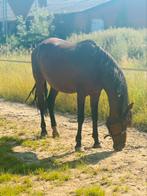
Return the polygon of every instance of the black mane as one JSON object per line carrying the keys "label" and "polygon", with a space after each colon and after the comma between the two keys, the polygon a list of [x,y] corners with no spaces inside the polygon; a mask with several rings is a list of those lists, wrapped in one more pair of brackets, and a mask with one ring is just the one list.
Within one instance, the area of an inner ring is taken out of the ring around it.
{"label": "black mane", "polygon": [[97,47],[97,51],[99,58],[100,65],[98,66],[101,66],[103,71],[105,81],[107,78],[108,80],[108,84],[109,84],[111,89],[113,88],[116,94],[117,99],[118,97],[119,110],[120,116],[122,116],[128,105],[128,92],[126,80],[122,71],[118,64],[110,54],[105,51],[105,50],[98,46]]}

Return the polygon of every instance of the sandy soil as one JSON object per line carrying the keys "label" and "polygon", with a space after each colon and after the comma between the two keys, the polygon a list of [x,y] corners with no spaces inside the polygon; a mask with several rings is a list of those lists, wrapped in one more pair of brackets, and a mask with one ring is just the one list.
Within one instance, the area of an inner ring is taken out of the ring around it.
{"label": "sandy soil", "polygon": [[[128,135],[126,147],[122,152],[113,152],[111,138],[104,139],[104,135],[107,134],[107,130],[105,126],[99,127],[99,132],[102,149],[92,149],[93,140],[91,136],[92,129],[91,126],[91,119],[86,119],[83,128],[83,155],[88,166],[94,169],[98,173],[89,175],[82,173],[76,173],[74,177],[60,185],[56,186],[51,186],[48,182],[36,183],[36,188],[40,187],[39,189],[44,191],[45,195],[51,195],[56,196],[61,195],[74,195],[74,191],[78,188],[92,184],[99,183],[106,191],[106,195],[113,195],[114,189],[115,186],[124,187],[128,187],[127,191],[119,190],[117,195],[122,195],[143,196],[147,195],[146,187],[147,165],[147,134],[139,131],[133,128],[128,129]],[[46,139],[50,144],[52,150],[43,150],[38,149],[34,151],[29,151],[34,156],[31,156],[32,161],[43,160],[50,157],[54,157],[63,162],[72,162],[80,160],[80,157],[74,152],[75,138],[77,126],[76,116],[67,114],[62,115],[58,113],[56,115],[60,137],[59,139],[55,139],[51,138],[51,131],[49,121],[46,117],[49,137]],[[14,127],[7,129],[7,125],[1,127],[0,137],[7,136],[13,136],[17,133],[21,138],[36,139],[39,134],[40,118],[39,113],[36,109],[23,104],[6,102],[1,99],[0,102],[0,118],[4,118],[10,121],[18,122],[16,130]],[[27,148],[23,148],[19,146],[12,149],[17,152],[28,152]],[[25,135],[23,132],[23,127],[26,131]]]}

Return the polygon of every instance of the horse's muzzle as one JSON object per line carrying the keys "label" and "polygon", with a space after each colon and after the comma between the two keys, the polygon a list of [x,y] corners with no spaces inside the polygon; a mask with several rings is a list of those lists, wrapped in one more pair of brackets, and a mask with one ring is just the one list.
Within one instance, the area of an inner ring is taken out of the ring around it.
{"label": "horse's muzzle", "polygon": [[114,150],[118,152],[118,151],[122,151],[125,146],[125,144],[120,144],[122,145],[113,145]]}

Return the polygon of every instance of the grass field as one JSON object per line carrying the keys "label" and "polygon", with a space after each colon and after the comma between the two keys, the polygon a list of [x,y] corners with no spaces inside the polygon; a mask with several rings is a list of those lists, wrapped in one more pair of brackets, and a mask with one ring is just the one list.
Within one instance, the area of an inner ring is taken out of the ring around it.
{"label": "grass field", "polygon": [[[146,68],[147,64],[146,65],[145,47],[146,33],[145,35],[146,30],[120,29],[111,29],[103,32],[86,35],[73,35],[69,40],[76,41],[86,39],[93,39],[100,45],[106,49],[118,60],[119,64],[123,67],[135,67]],[[31,71],[31,64],[12,63],[0,62],[0,97],[13,101],[23,102],[34,84]],[[147,130],[147,92],[147,72],[124,71],[127,81],[129,92],[130,101],[135,103],[133,111],[133,125],[145,131]],[[65,112],[76,113],[76,95],[68,95],[60,93],[57,99],[56,106],[57,111]],[[105,93],[103,92],[100,99],[99,116],[100,120],[104,120],[108,114],[108,103],[107,98]],[[30,54],[24,51],[19,51],[17,50],[12,52],[8,52],[8,56],[2,55],[1,58],[5,58],[19,60],[30,60]],[[87,98],[86,114],[89,115],[90,114],[89,101]]]}
{"label": "grass field", "polygon": [[91,122],[89,118],[85,121],[83,129],[82,138],[83,151],[79,152],[74,151],[77,124],[75,115],[59,114],[56,115],[60,137],[53,140],[48,118],[46,118],[47,125],[48,137],[41,139],[38,137],[40,133],[39,122],[40,122],[39,115],[35,109],[26,105],[18,103],[6,102],[0,101],[0,106],[1,110],[0,115],[0,196],[20,196],[24,195],[35,196],[44,196],[49,195],[56,196],[60,195],[65,196],[123,196],[146,195],[146,144],[147,134],[136,130],[137,129],[128,129],[127,144],[123,151],[114,153],[111,139],[104,139],[104,137],[108,131],[105,126],[99,127],[99,137],[101,142],[102,148],[96,149],[91,148],[93,144]]}

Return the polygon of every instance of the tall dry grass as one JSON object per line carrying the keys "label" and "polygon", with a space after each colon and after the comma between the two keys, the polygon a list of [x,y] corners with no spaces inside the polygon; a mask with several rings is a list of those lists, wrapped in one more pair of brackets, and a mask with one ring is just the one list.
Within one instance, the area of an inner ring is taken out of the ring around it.
{"label": "tall dry grass", "polygon": [[[106,47],[107,45],[108,50],[119,62],[122,67],[146,67],[146,63],[145,49],[143,45],[143,40],[145,40],[145,30],[118,29],[112,29],[103,32],[95,33],[88,35],[74,35],[70,38],[72,41],[76,41],[86,39],[93,39],[99,44]],[[24,102],[24,101],[28,94],[34,84],[34,81],[32,76],[31,65],[29,64],[14,63],[6,62],[0,62],[0,97],[1,97],[7,100],[14,101]],[[133,116],[134,118],[134,125],[143,130],[147,131],[147,72],[136,72],[124,71],[127,81],[129,92],[130,101],[134,102]],[[76,94],[70,95],[60,93],[57,98],[56,105],[56,110],[64,112],[76,113]],[[99,115],[99,119],[104,120],[108,114],[109,109],[108,102],[106,94],[103,91],[100,98]],[[8,53],[7,58],[15,60],[30,60],[30,55],[27,53],[19,51],[13,51],[13,53]],[[121,40],[121,45],[125,45],[125,49],[127,46],[127,52],[124,54],[122,48],[120,48],[119,41],[114,41],[114,35],[119,37],[118,40]],[[86,104],[86,114],[88,115],[90,114],[89,99],[87,97]],[[139,36],[143,37],[136,41],[137,52],[135,53],[135,38],[132,37],[140,38]],[[113,49],[112,45],[116,47],[115,54]],[[131,39],[134,45],[130,47],[131,43]],[[131,51],[133,56],[129,56]],[[140,47],[140,57],[139,54],[139,45]],[[117,53],[117,56],[114,55]],[[113,40],[111,44],[111,40]],[[130,48],[133,47],[133,49]],[[119,51],[122,50],[122,52]]]}

